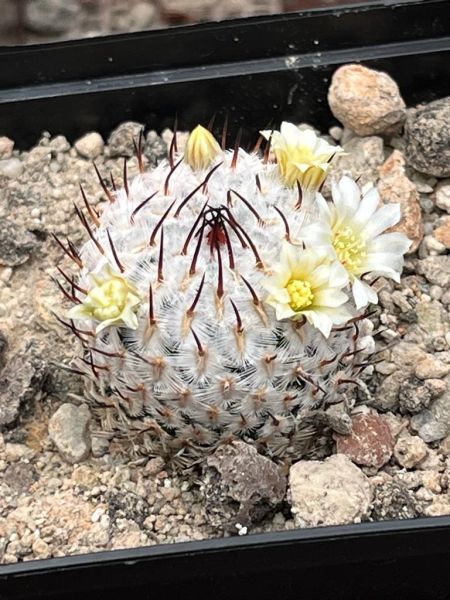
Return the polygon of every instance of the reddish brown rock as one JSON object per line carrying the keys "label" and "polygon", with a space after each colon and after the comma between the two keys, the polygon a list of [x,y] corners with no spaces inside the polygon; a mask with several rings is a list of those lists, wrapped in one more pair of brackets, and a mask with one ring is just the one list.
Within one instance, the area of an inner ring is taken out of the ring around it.
{"label": "reddish brown rock", "polygon": [[335,434],[336,448],[337,452],[346,455],[355,463],[359,465],[364,466],[380,468],[389,461],[394,449],[395,442],[390,429],[384,418],[374,414],[361,415],[353,416],[352,421],[353,430],[351,434],[346,436]]}
{"label": "reddish brown rock", "polygon": [[405,104],[400,94],[399,88],[393,79],[385,73],[373,70],[357,64],[343,65],[334,73],[328,95],[328,100],[330,108],[335,117],[349,129],[361,136],[374,135],[384,133],[392,133],[399,128],[405,117]]}
{"label": "reddish brown rock", "polygon": [[402,218],[398,224],[391,228],[391,231],[396,231],[404,233],[412,242],[409,252],[414,252],[418,247],[424,236],[421,210],[418,191],[414,183],[405,175],[405,159],[400,151],[394,150],[389,157],[380,168],[380,179],[378,184],[378,188],[381,198],[384,203],[399,203],[401,208]]}

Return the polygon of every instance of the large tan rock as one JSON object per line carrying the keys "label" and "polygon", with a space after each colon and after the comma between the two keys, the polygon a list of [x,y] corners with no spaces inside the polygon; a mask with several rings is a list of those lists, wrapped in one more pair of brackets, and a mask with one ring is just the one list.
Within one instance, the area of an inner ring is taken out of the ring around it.
{"label": "large tan rock", "polygon": [[362,136],[393,133],[398,129],[405,117],[405,105],[397,85],[393,79],[385,73],[373,70],[357,64],[349,64],[341,67],[334,73],[328,95],[328,100],[330,108],[335,117],[349,129]]}
{"label": "large tan rock", "polygon": [[359,522],[367,516],[370,508],[372,497],[372,491],[370,482],[366,475],[344,455],[336,454],[323,461],[317,461],[303,460],[296,463],[291,467],[289,475],[289,496],[296,525],[301,527],[346,524]]}

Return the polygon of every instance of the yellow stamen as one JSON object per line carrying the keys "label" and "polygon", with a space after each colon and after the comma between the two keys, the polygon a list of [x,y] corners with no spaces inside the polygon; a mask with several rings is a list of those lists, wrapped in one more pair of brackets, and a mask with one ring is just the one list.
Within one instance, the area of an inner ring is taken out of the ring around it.
{"label": "yellow stamen", "polygon": [[97,319],[101,321],[117,317],[124,310],[127,299],[129,290],[126,284],[122,281],[118,279],[112,279],[91,290],[88,296],[89,303],[91,304],[93,316]]}
{"label": "yellow stamen", "polygon": [[334,231],[333,245],[339,260],[350,273],[357,273],[361,265],[367,256],[367,252],[366,243],[362,237],[354,232],[350,227],[346,227],[343,229]]}
{"label": "yellow stamen", "polygon": [[300,311],[308,307],[313,303],[314,295],[311,289],[311,285],[308,281],[296,279],[294,280],[290,280],[286,288],[290,297],[290,306],[295,311]]}

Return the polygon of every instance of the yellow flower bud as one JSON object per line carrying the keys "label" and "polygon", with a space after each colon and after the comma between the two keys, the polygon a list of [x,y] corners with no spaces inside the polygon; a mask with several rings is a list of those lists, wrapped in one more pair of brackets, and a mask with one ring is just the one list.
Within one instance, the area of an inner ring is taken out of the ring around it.
{"label": "yellow flower bud", "polygon": [[184,157],[186,162],[194,170],[203,170],[210,166],[218,154],[222,151],[220,146],[212,134],[207,129],[200,125],[198,125],[190,134],[186,144]]}

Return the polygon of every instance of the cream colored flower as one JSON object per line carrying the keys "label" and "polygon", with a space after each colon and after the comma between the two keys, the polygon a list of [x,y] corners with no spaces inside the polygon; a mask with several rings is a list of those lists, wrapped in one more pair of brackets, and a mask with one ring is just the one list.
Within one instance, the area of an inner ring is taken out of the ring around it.
{"label": "cream colored flower", "polygon": [[387,229],[397,223],[401,217],[400,205],[396,204],[381,205],[377,188],[372,188],[362,197],[356,182],[344,175],[339,182],[332,185],[333,203],[327,203],[321,195],[317,194],[317,202],[321,216],[318,222],[307,227],[304,231],[303,240],[315,247],[332,254],[345,268],[348,272],[356,307],[361,308],[370,303],[375,303],[379,300],[374,289],[360,278],[364,274],[371,273],[391,278],[398,282],[403,266],[403,256],[410,247],[411,242],[404,234],[396,232],[382,233]]}
{"label": "cream colored flower", "polygon": [[203,170],[210,166],[214,160],[222,151],[220,146],[212,134],[207,129],[200,125],[198,125],[190,134],[187,141],[184,153],[185,160],[193,170]]}
{"label": "cream colored flower", "polygon": [[312,129],[300,129],[290,122],[283,122],[279,131],[260,131],[266,139],[271,139],[271,147],[276,156],[281,174],[287,185],[291,187],[295,186],[298,181],[303,191],[315,191],[319,189],[326,177],[331,167],[330,162],[334,155],[342,153],[342,149],[338,146],[332,146],[323,139],[318,137]]}
{"label": "cream colored flower", "polygon": [[280,320],[306,318],[309,323],[321,331],[324,336],[328,337],[333,326],[347,321],[352,316],[344,305],[349,298],[341,291],[348,283],[348,275],[338,262],[331,262],[326,255],[317,253],[311,249],[303,249],[286,243],[283,246],[279,263],[273,267],[274,274],[261,284],[270,293],[265,301],[276,309],[276,318]]}
{"label": "cream colored flower", "polygon": [[107,267],[103,275],[91,274],[91,278],[95,285],[90,290],[82,303],[72,308],[67,316],[72,319],[91,319],[99,322],[96,328],[97,334],[110,325],[123,326],[133,329],[138,328],[138,321],[135,312],[141,301],[138,291],[126,278],[114,272],[111,268]]}

